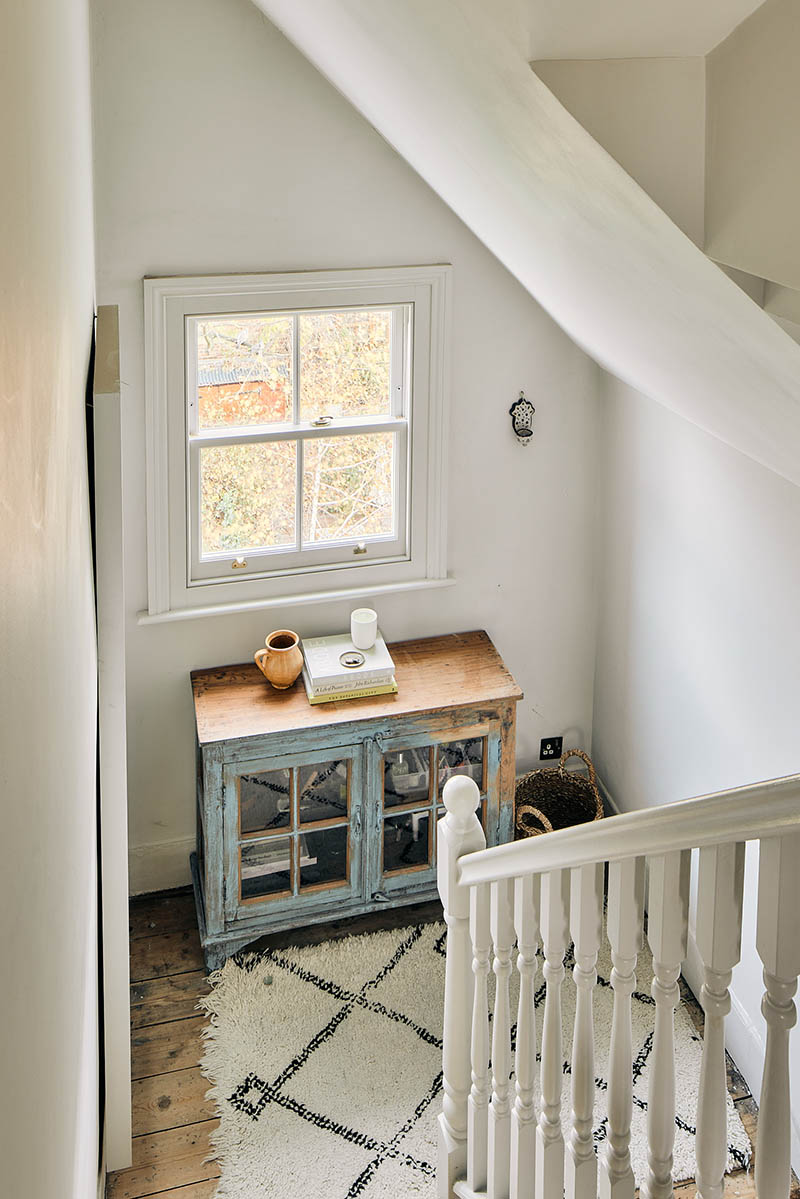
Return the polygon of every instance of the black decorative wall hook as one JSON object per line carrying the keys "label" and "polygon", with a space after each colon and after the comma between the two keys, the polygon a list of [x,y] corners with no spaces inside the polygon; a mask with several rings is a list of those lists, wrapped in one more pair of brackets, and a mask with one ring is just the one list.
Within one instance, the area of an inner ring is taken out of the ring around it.
{"label": "black decorative wall hook", "polygon": [[533,424],[535,409],[521,390],[519,397],[514,403],[509,410],[512,420],[512,427],[517,440],[524,445],[529,444],[534,435]]}

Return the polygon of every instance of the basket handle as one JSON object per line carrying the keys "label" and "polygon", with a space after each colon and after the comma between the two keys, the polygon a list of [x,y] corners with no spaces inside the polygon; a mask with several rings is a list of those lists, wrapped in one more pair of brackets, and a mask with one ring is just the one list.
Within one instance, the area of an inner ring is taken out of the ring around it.
{"label": "basket handle", "polygon": [[570,757],[576,756],[583,760],[589,771],[589,781],[592,787],[596,787],[596,773],[592,762],[588,755],[580,749],[575,748],[564,751],[560,760],[559,770],[563,772]]}
{"label": "basket handle", "polygon": [[[518,827],[522,829],[529,836],[541,835],[544,832],[553,832],[553,827],[551,821],[539,809],[528,803],[524,803],[517,812],[517,817],[516,822]],[[530,829],[526,822],[526,818],[532,818],[539,821],[543,827],[540,829]]]}

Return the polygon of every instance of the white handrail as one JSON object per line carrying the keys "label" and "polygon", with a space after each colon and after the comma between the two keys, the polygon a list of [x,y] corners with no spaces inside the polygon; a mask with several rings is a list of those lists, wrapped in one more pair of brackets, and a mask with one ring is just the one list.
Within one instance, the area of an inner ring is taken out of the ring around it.
{"label": "white handrail", "polygon": [[602,861],[613,862],[654,853],[663,854],[685,849],[778,836],[800,828],[800,773],[654,808],[610,817],[600,823],[593,822],[464,855],[458,862],[458,883],[469,886],[560,869],[570,869]]}

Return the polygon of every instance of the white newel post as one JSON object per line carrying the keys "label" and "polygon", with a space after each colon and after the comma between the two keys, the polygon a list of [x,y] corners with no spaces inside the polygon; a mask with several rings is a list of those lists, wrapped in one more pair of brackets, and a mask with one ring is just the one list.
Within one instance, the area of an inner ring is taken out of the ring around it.
{"label": "white newel post", "polygon": [[592,1135],[595,1088],[593,998],[597,977],[596,966],[602,931],[604,865],[598,863],[571,870],[570,929],[574,945],[575,963],[573,977],[576,987],[576,1006],[574,1022],[572,1061],[572,1127],[565,1160],[565,1190],[567,1199],[595,1199],[597,1192],[597,1164]]}
{"label": "white newel post", "polygon": [[536,952],[539,930],[540,875],[530,875],[514,880],[514,920],[518,950],[517,964],[520,980],[515,1061],[516,1095],[512,1113],[510,1199],[532,1199],[535,1173],[536,1121],[534,1094],[536,1071],[535,981],[536,969]]}
{"label": "white newel post", "polygon": [[795,995],[800,964],[800,832],[780,837],[765,839],[760,842],[757,932],[757,949],[762,962],[765,988],[762,1006],[767,1032],[758,1126],[755,1173],[756,1190],[759,1199],[786,1199],[790,1191],[791,1107],[789,1064],[789,1034],[796,1021]]}
{"label": "white newel post", "polygon": [[565,870],[556,870],[544,875],[541,882],[541,931],[545,961],[543,968],[546,990],[541,1052],[541,1109],[536,1139],[535,1192],[537,1199],[561,1199],[564,1185],[564,1143],[561,1125],[561,1101],[563,1074],[561,987],[565,973],[564,962],[568,932],[569,892],[570,874]]}
{"label": "white newel post", "polygon": [[648,1134],[648,1172],[641,1189],[643,1199],[670,1199],[673,1193],[672,1167],[675,1132],[675,1088],[674,1013],[680,999],[678,980],[687,951],[691,855],[687,849],[649,858],[648,917],[647,937],[653,956],[654,977],[650,989],[656,1006],[653,1047],[650,1065],[647,1130]]}
{"label": "white newel post", "polygon": [[469,925],[470,909],[469,890],[457,883],[458,858],[486,847],[485,837],[476,813],[481,795],[473,779],[457,775],[447,781],[443,790],[443,800],[447,813],[438,823],[437,880],[448,932],[447,940],[443,1037],[443,1111],[439,1118],[439,1147],[437,1186],[440,1199],[452,1199],[454,1181],[465,1177],[467,1162],[468,1099],[471,1082],[471,1020],[473,996],[473,957]]}
{"label": "white newel post", "polygon": [[510,1094],[511,1054],[510,977],[512,968],[511,953],[514,940],[513,909],[513,879],[490,883],[490,921],[494,950],[495,998],[492,1026],[492,1096],[489,1109],[488,1136],[487,1191],[488,1199],[509,1199],[511,1109]]}
{"label": "white newel post", "polygon": [[599,1199],[633,1199],[635,1186],[629,1151],[632,1113],[632,1055],[631,996],[635,986],[635,969],[638,953],[642,945],[644,894],[644,858],[635,858],[609,864],[607,931],[612,953],[611,983],[614,994],[608,1082],[608,1143],[601,1162]]}
{"label": "white newel post", "polygon": [[473,950],[474,991],[471,1046],[471,1072],[472,1082],[468,1105],[467,1180],[470,1190],[486,1191],[488,1136],[489,1073],[489,1038],[488,979],[491,944],[490,919],[490,889],[487,883],[470,888],[470,927]]}
{"label": "white newel post", "polygon": [[705,970],[700,1000],[705,1013],[703,1047],[696,1124],[696,1184],[700,1199],[722,1199],[727,1158],[727,1090],[724,1025],[731,1004],[729,990],[732,972],[740,957],[744,863],[744,843],[730,844],[701,848],[699,855],[696,931],[696,943]]}

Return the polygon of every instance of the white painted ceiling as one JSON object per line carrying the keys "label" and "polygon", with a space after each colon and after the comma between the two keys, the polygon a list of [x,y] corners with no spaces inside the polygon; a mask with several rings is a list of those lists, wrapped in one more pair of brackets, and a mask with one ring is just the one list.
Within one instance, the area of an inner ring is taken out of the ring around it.
{"label": "white painted ceiling", "polygon": [[723,40],[765,0],[521,0],[526,5],[525,20],[530,23],[531,59],[561,59],[696,56],[704,56]]}

